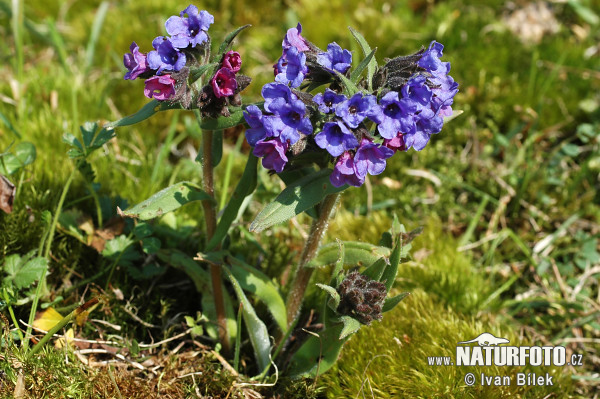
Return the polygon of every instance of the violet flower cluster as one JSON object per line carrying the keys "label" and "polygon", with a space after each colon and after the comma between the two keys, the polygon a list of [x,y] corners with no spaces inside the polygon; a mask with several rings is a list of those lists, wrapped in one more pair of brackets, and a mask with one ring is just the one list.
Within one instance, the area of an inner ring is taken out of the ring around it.
{"label": "violet flower cluster", "polygon": [[[188,86],[188,77],[208,62],[210,51],[210,38],[207,32],[215,18],[207,11],[200,11],[195,5],[190,5],[177,16],[172,16],[164,23],[168,36],[160,36],[155,38],[152,43],[154,50],[143,54],[134,41],[130,47],[130,53],[124,55],[124,64],[128,71],[125,75],[125,79],[145,78],[144,96],[161,101],[167,100],[180,102],[185,108],[189,108],[193,101],[200,108],[204,115],[215,117],[222,115],[228,116],[227,105],[241,105],[240,91],[249,84],[250,79],[238,74],[242,63],[240,54],[234,51],[230,51],[222,55],[209,83],[196,93]],[[194,80],[199,76],[193,76]]]}
{"label": "violet flower cluster", "polygon": [[[348,95],[344,94],[344,78],[349,79],[353,53],[334,43],[329,44],[326,51],[321,50],[302,36],[302,28],[300,24],[295,28],[289,29],[282,43],[282,55],[274,66],[275,82],[266,84],[261,91],[265,100],[264,109],[252,105],[247,107],[244,115],[249,127],[245,135],[255,155],[263,158],[263,166],[278,173],[302,160],[301,154],[311,152],[319,154],[317,164],[322,167],[333,164],[330,180],[336,188],[344,185],[361,186],[367,175],[378,175],[384,171],[387,160],[398,151],[406,151],[411,148],[420,151],[426,146],[431,136],[441,131],[445,116],[451,116],[453,99],[458,90],[458,85],[449,75],[450,63],[441,61],[443,46],[435,41],[428,48],[411,55],[390,60],[374,74],[372,90],[364,81],[358,83],[358,92]],[[312,96],[309,91],[326,84],[330,85],[324,91]]]}

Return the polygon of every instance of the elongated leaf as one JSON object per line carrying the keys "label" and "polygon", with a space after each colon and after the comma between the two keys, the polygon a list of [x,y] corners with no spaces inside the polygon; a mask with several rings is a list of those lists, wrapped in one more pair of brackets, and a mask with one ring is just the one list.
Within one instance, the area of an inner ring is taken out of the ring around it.
{"label": "elongated leaf", "polygon": [[344,278],[342,273],[345,260],[345,247],[344,242],[338,239],[337,241],[338,247],[338,259],[335,264],[334,270],[332,272],[331,283],[329,284],[338,288]]}
{"label": "elongated leaf", "polygon": [[[201,304],[203,311],[207,318],[213,322],[206,324],[206,331],[211,338],[216,339],[219,337],[218,330],[216,306],[215,307],[214,297],[212,294],[212,286],[210,286],[203,292]],[[228,292],[222,284],[222,290],[224,299],[226,322],[229,342],[234,342],[237,336],[238,328],[242,328],[237,323],[233,300]]]}
{"label": "elongated leaf", "polygon": [[464,113],[464,111],[462,110],[453,110],[453,112],[451,116],[448,116],[444,117],[444,123],[446,123],[454,119]]}
{"label": "elongated leaf", "polygon": [[276,224],[284,222],[319,203],[326,195],[337,193],[345,189],[347,185],[337,188],[332,186],[329,180],[331,169],[325,169],[300,179],[294,184],[287,187],[278,195],[274,202],[270,203],[263,209],[252,223],[250,227],[250,231],[259,232]]}
{"label": "elongated leaf", "polygon": [[285,332],[287,328],[287,315],[284,301],[277,287],[265,273],[231,256],[227,258],[228,262],[231,266],[231,272],[244,290],[253,294],[262,302],[266,305],[269,311],[282,331]]}
{"label": "elongated leaf", "polygon": [[387,266],[387,262],[385,258],[380,258],[370,266],[362,272],[362,274],[370,278],[370,279],[379,281],[383,273]]}
{"label": "elongated leaf", "polygon": [[331,299],[331,309],[336,310],[340,303],[341,299],[339,294],[334,287],[329,286],[324,284],[317,283],[316,285],[320,288],[327,292],[330,295]]}
{"label": "elongated leaf", "polygon": [[194,68],[190,69],[190,73],[189,84],[193,83],[201,77],[208,71],[213,69],[217,67],[219,64],[215,62],[216,63],[211,63],[203,65],[197,68]]}
{"label": "elongated leaf", "polygon": [[[369,243],[346,241],[344,244],[344,264],[352,266],[371,265],[382,257],[390,257],[391,249],[386,247],[378,246]],[[306,267],[321,267],[327,265],[334,264],[338,259],[338,243],[330,243],[320,247],[318,254]]]}
{"label": "elongated leaf", "polygon": [[377,50],[377,48],[375,48],[362,60],[355,70],[351,73],[350,78],[351,81],[356,84],[365,68],[369,65],[374,55]]}
{"label": "elongated leaf", "polygon": [[382,312],[387,312],[391,310],[399,303],[410,294],[409,292],[405,292],[391,298],[387,298],[382,309]]}
{"label": "elongated leaf", "polygon": [[318,337],[311,335],[308,339],[293,356],[289,366],[288,372],[292,378],[297,378],[304,377],[313,378],[324,373],[330,369],[336,362],[342,348],[343,344],[347,341],[348,337],[340,340],[339,337],[343,328],[343,323],[339,323],[318,333]]}
{"label": "elongated leaf", "polygon": [[[362,35],[357,31],[351,27],[348,27],[352,34],[359,44],[362,50],[364,55],[367,56],[372,51],[370,46]],[[367,77],[368,87],[369,91],[372,91],[372,85],[373,77],[377,68],[377,62],[375,58],[376,57],[372,57],[368,65],[367,70]]]}
{"label": "elongated leaf", "polygon": [[384,282],[387,292],[389,292],[393,285],[396,277],[401,257],[401,252],[402,246],[401,235],[397,235],[394,248],[390,257],[390,263],[383,273],[381,277],[381,281]]}
{"label": "elongated leaf", "polygon": [[223,152],[223,130],[218,130],[213,133],[212,148],[212,164],[213,168],[218,166],[222,158]]}
{"label": "elongated leaf", "polygon": [[[243,26],[242,26],[231,32],[226,36],[224,40],[219,47],[218,54],[217,52],[216,57],[222,57],[222,55],[226,52],[237,35],[243,30],[252,26],[248,24]],[[219,59],[215,59],[215,61],[219,61]]]}
{"label": "elongated leaf", "polygon": [[109,123],[104,126],[105,129],[113,129],[117,127],[127,126],[135,124],[145,120],[149,118],[158,112],[167,110],[172,109],[181,109],[181,105],[178,103],[173,103],[166,101],[161,101],[153,100],[143,106],[140,110],[133,114],[120,119]]}
{"label": "elongated leaf", "polygon": [[245,169],[241,178],[233,193],[229,202],[225,208],[217,226],[215,233],[207,245],[206,252],[213,250],[223,240],[236,217],[241,206],[245,198],[253,192],[257,183],[257,166],[258,158],[250,153],[247,161]]}
{"label": "elongated leaf", "polygon": [[338,339],[342,340],[357,332],[361,328],[361,323],[357,320],[349,316],[341,316],[340,319],[343,324],[343,328]]}
{"label": "elongated leaf", "polygon": [[209,118],[202,119],[200,123],[201,129],[214,130],[221,130],[237,126],[245,123],[245,120],[243,116],[243,109],[238,107],[230,107],[230,117],[220,117],[215,119]]}
{"label": "elongated leaf", "polygon": [[137,218],[141,220],[147,220],[158,217],[166,213],[173,211],[190,202],[201,200],[213,200],[210,196],[193,183],[184,181],[173,185],[162,190],[146,200],[122,212],[121,216]]}
{"label": "elongated leaf", "polygon": [[200,264],[191,257],[183,252],[175,249],[161,249],[157,255],[162,261],[172,266],[185,272],[192,280],[198,293],[210,291],[210,275]]}
{"label": "elongated leaf", "polygon": [[336,71],[333,71],[337,74],[336,75],[340,80],[344,89],[344,94],[345,94],[349,97],[353,96],[354,94],[359,92],[360,90],[352,81],[347,78],[342,74]]}
{"label": "elongated leaf", "polygon": [[259,370],[264,370],[270,363],[270,343],[268,331],[264,323],[258,318],[251,304],[245,295],[239,283],[227,267],[222,268],[222,269],[231,282],[238,299],[242,304],[242,313],[249,337],[254,350],[256,361],[257,361]]}

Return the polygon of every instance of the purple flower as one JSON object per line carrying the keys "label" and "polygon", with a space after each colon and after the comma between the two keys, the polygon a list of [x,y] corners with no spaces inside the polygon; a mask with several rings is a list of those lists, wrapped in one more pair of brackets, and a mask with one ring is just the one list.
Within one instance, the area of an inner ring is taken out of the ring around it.
{"label": "purple flower", "polygon": [[414,132],[415,128],[414,119],[414,114],[417,110],[417,104],[407,99],[400,99],[398,93],[394,91],[390,91],[380,99],[380,105],[382,113],[378,127],[378,131],[383,138],[390,140],[396,137],[399,132],[405,133]]}
{"label": "purple flower", "polygon": [[145,72],[150,70],[147,63],[147,58],[146,54],[139,52],[139,48],[137,44],[133,42],[130,47],[131,52],[124,55],[123,59],[124,65],[128,70],[123,79],[129,80],[133,80],[135,79]]}
{"label": "purple flower", "polygon": [[350,51],[341,48],[337,43],[333,42],[327,46],[327,52],[317,54],[317,60],[319,64],[325,68],[330,71],[335,71],[339,72],[343,74],[351,67],[352,59],[352,55]]}
{"label": "purple flower", "polygon": [[306,55],[298,50],[296,47],[292,47],[285,49],[282,56],[278,61],[276,71],[276,76],[275,81],[280,83],[287,84],[294,88],[300,86],[305,76],[308,73],[308,69],[306,65]]}
{"label": "purple flower", "polygon": [[298,23],[297,27],[288,29],[283,41],[282,46],[284,50],[291,48],[289,47],[294,47],[301,52],[309,50],[307,42],[301,35],[302,27],[300,23]]}
{"label": "purple flower", "polygon": [[416,124],[416,129],[414,133],[406,134],[404,136],[404,140],[407,148],[413,148],[418,151],[422,150],[427,144],[430,138],[431,134],[435,134],[441,131],[443,124],[443,117],[441,116],[429,107],[426,107],[415,116]]}
{"label": "purple flower", "polygon": [[175,87],[174,89],[175,80],[168,74],[164,75],[156,76],[150,78],[145,81],[144,95],[149,98],[154,98],[160,101],[167,100],[175,94]]}
{"label": "purple flower", "polygon": [[335,105],[347,99],[344,95],[339,95],[335,92],[327,88],[324,93],[319,93],[313,97],[313,101],[319,106],[318,110],[324,113],[329,113],[335,110]]}
{"label": "purple flower", "polygon": [[347,125],[352,128],[357,128],[360,123],[367,117],[378,123],[379,119],[380,119],[381,109],[378,107],[376,97],[372,95],[363,96],[361,93],[357,93],[351,97],[351,98],[340,103],[336,107],[335,112],[338,117],[342,118]]}
{"label": "purple flower", "polygon": [[384,139],[383,145],[388,148],[395,152],[399,150],[400,151],[406,151],[406,147],[402,133],[398,133],[393,139]]}
{"label": "purple flower", "polygon": [[339,156],[346,151],[356,148],[358,145],[358,141],[352,132],[340,121],[336,121],[334,122],[329,122],[325,123],[322,132],[321,132],[315,136],[315,141],[318,146],[328,151],[333,156]]}
{"label": "purple flower", "polygon": [[265,141],[259,141],[256,145],[253,151],[253,154],[258,157],[263,157],[262,163],[265,168],[274,170],[278,173],[282,172],[288,160],[285,154],[288,148],[288,143],[282,143],[278,138]]}
{"label": "purple flower", "polygon": [[340,187],[346,184],[358,187],[364,183],[365,176],[361,177],[357,174],[353,155],[347,151],[342,154],[338,159],[330,176],[330,181],[333,186]]}
{"label": "purple flower", "polygon": [[363,138],[357,151],[354,158],[356,172],[358,177],[366,177],[367,172],[372,175],[378,175],[384,171],[386,164],[385,160],[393,155],[394,151],[384,146],[376,144],[365,138]]}
{"label": "purple flower", "polygon": [[423,54],[421,58],[417,61],[417,65],[424,69],[433,75],[445,75],[449,72],[450,68],[450,62],[441,62],[440,58],[443,54],[443,50],[444,46],[442,44],[432,40],[429,47]]}
{"label": "purple flower", "polygon": [[215,96],[219,98],[224,97],[232,96],[237,88],[237,82],[235,78],[235,73],[231,69],[225,68],[220,68],[211,80],[211,82]]}
{"label": "purple flower", "polygon": [[[205,10],[199,12],[197,7],[193,5],[189,5],[186,9],[181,12],[179,17],[173,16],[166,21],[165,26],[168,34],[172,36],[171,41],[174,47],[183,49],[189,46],[194,47],[199,44],[201,44],[208,40],[208,36],[206,32],[214,21],[214,17]],[[184,18],[185,13],[188,17]]]}
{"label": "purple flower", "polygon": [[452,111],[451,107],[454,97],[458,91],[458,85],[448,73],[450,72],[450,62],[441,62],[440,58],[443,54],[444,45],[433,41],[416,64],[425,70],[432,76],[428,78],[432,85],[432,91],[434,96],[432,100],[432,104],[434,111],[439,113],[442,117],[452,115]]}
{"label": "purple flower", "polygon": [[237,52],[232,50],[232,51],[227,52],[224,56],[222,64],[222,67],[227,68],[233,71],[234,72],[238,72],[241,68],[242,61],[241,58],[240,54]]}
{"label": "purple flower", "polygon": [[157,70],[157,74],[159,74],[164,70],[180,71],[185,65],[186,61],[186,56],[173,47],[172,43],[165,36],[159,36],[153,40],[153,46],[155,50],[148,53],[147,59],[149,67],[154,70]]}
{"label": "purple flower", "polygon": [[265,130],[263,120],[263,115],[260,109],[255,105],[249,105],[246,109],[244,113],[244,117],[250,128],[246,130],[246,138],[248,142],[251,146],[255,146],[258,141],[263,139],[268,136],[268,132]]}

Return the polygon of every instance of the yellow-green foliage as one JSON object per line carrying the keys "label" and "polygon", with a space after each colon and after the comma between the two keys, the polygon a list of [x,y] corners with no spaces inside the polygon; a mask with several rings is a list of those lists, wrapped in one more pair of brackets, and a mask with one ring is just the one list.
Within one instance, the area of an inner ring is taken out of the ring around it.
{"label": "yellow-green foliage", "polygon": [[[485,367],[429,366],[427,356],[451,356],[455,361],[455,348],[457,342],[471,339],[484,332],[509,339],[512,345],[526,344],[519,336],[516,326],[507,324],[501,325],[488,315],[468,316],[455,311],[439,301],[437,297],[421,289],[417,289],[395,309],[384,315],[382,322],[373,324],[370,328],[363,328],[344,346],[340,360],[332,370],[319,379],[319,384],[327,388],[327,398],[375,397],[380,398],[500,398],[512,397],[541,398],[552,393],[560,397],[571,389],[570,377],[560,369],[548,367]],[[554,387],[516,387],[516,374],[520,372],[544,375],[548,371],[553,377]],[[511,377],[512,385],[505,387],[482,387],[479,381],[481,373]],[[465,386],[464,377],[467,372],[473,372],[477,378],[477,383],[474,387]]]}

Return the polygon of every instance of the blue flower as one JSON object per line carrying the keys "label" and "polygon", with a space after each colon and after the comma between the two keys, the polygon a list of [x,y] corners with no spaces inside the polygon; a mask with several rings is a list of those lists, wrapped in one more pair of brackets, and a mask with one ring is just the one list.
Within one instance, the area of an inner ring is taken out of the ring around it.
{"label": "blue flower", "polygon": [[324,124],[322,132],[321,132],[315,136],[315,141],[318,146],[328,151],[333,156],[340,156],[344,152],[356,148],[358,145],[358,141],[352,132],[340,121],[336,121],[334,122],[328,122]]}
{"label": "blue flower", "polygon": [[265,103],[264,107],[266,111],[276,115],[280,118],[283,123],[294,131],[293,133],[288,132],[284,132],[285,137],[290,140],[290,144],[294,144],[300,137],[298,132],[308,135],[312,133],[313,129],[310,120],[306,114],[306,106],[296,95],[292,93],[289,87],[283,84],[272,83],[264,85],[261,93],[265,99]]}
{"label": "blue flower", "polygon": [[158,75],[164,70],[180,71],[185,66],[186,62],[186,55],[174,48],[170,40],[163,36],[156,37],[152,43],[155,50],[148,53],[147,57],[147,61],[150,68],[157,71]]}
{"label": "blue flower", "polygon": [[278,83],[268,83],[263,86],[261,93],[264,99],[265,99],[264,108],[267,112],[273,113],[281,107],[290,101],[293,95],[290,88],[287,85]]}
{"label": "blue flower", "polygon": [[288,160],[285,154],[288,149],[288,144],[275,138],[270,140],[263,141],[259,141],[256,145],[253,151],[253,154],[258,157],[263,157],[262,164],[265,168],[274,170],[278,173],[282,172]]}
{"label": "blue flower", "polygon": [[308,72],[308,69],[306,65],[306,55],[295,47],[290,47],[284,51],[277,64],[275,81],[280,83],[287,84],[294,88],[300,86],[305,76]]}
{"label": "blue flower", "polygon": [[254,105],[249,105],[244,113],[244,117],[250,128],[246,130],[246,139],[251,146],[255,146],[260,141],[270,137],[278,137],[283,142],[288,142],[292,145],[299,140],[300,136],[297,130],[286,125],[278,115],[263,115],[260,109]]}
{"label": "blue flower", "polygon": [[[199,12],[197,7],[193,5],[189,5],[186,9],[181,12],[179,17],[173,16],[166,21],[165,26],[168,34],[172,36],[171,41],[174,47],[183,49],[189,46],[194,47],[208,40],[208,36],[206,32],[214,21],[214,17],[205,10]],[[187,18],[183,17],[187,14]]]}
{"label": "blue flower", "polygon": [[125,54],[123,59],[124,65],[128,70],[124,77],[124,79],[134,80],[142,74],[150,70],[149,69],[147,63],[147,55],[139,52],[139,47],[134,41],[129,48],[131,53]]}
{"label": "blue flower", "polygon": [[435,41],[433,41],[416,64],[424,69],[432,76],[428,78],[431,83],[434,96],[432,102],[433,109],[442,116],[452,116],[452,111],[451,107],[454,97],[458,91],[458,85],[448,73],[450,72],[450,62],[441,62],[440,58],[443,54],[443,45]]}
{"label": "blue flower", "polygon": [[313,101],[319,106],[318,110],[324,113],[329,113],[334,111],[337,104],[347,99],[344,95],[340,95],[330,89],[326,89],[324,93],[319,93],[313,97]]}
{"label": "blue flower", "polygon": [[390,158],[394,153],[394,151],[384,146],[376,144],[365,138],[363,138],[357,151],[354,157],[355,169],[358,177],[364,178],[366,174],[377,175],[383,172],[386,166],[386,159]]}
{"label": "blue flower", "polygon": [[335,113],[338,117],[342,118],[347,125],[352,128],[357,128],[360,123],[367,117],[376,122],[380,121],[381,109],[378,107],[376,97],[372,95],[368,95],[364,96],[360,93],[355,93],[351,98],[340,103],[336,107]]}
{"label": "blue flower", "polygon": [[330,176],[330,181],[333,186],[338,187],[348,184],[357,187],[361,186],[364,182],[364,176],[360,177],[357,173],[353,155],[347,151],[342,154],[338,159]]}
{"label": "blue flower", "polygon": [[326,69],[330,71],[335,71],[339,72],[343,74],[351,67],[352,61],[352,55],[350,51],[345,49],[342,49],[337,43],[333,42],[327,46],[327,52],[317,54],[317,62]]}
{"label": "blue flower", "polygon": [[380,105],[382,113],[380,118],[380,122],[377,129],[383,138],[391,140],[400,132],[405,133],[415,131],[414,118],[414,113],[418,108],[417,104],[407,99],[400,99],[398,93],[394,91],[390,91],[380,99]]}

